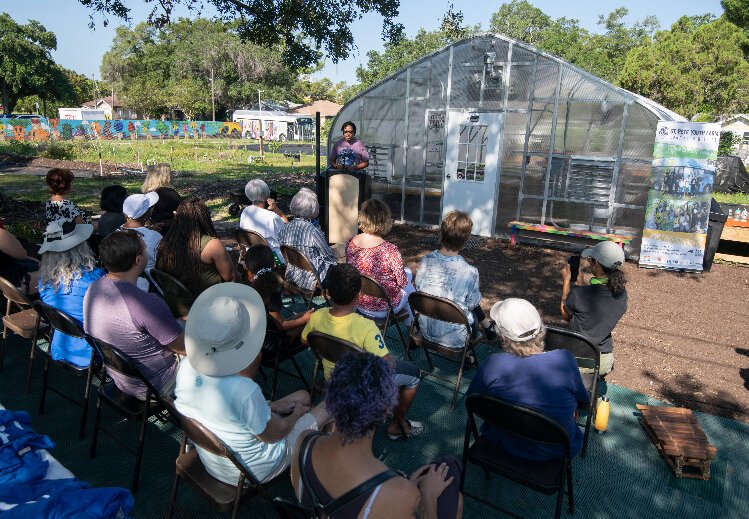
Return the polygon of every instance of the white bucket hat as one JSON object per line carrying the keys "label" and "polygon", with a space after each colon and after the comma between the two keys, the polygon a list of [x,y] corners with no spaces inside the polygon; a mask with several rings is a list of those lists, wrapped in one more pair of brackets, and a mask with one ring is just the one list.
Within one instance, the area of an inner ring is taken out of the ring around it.
{"label": "white bucket hat", "polygon": [[610,241],[604,241],[595,245],[594,247],[585,249],[580,256],[585,257],[590,257],[594,259],[604,267],[608,269],[617,269],[621,267],[625,261],[625,255],[623,249],[618,245]]}
{"label": "white bucket hat", "polygon": [[159,199],[159,195],[155,192],[150,192],[145,194],[136,194],[128,196],[123,203],[123,213],[128,217],[132,219],[137,219],[144,215],[148,210],[151,207],[157,203]]}
{"label": "white bucket hat", "polygon": [[62,219],[58,219],[49,223],[46,228],[44,242],[39,250],[40,254],[50,251],[57,252],[61,252],[69,250],[78,245],[89,238],[93,231],[93,225],[89,224],[78,224],[74,221]]}
{"label": "white bucket hat", "polygon": [[185,332],[185,347],[188,360],[194,369],[207,376],[221,377],[235,374],[247,367],[254,361],[260,351],[265,338],[266,322],[266,314],[264,305],[260,296],[254,289],[246,285],[237,283],[220,283],[204,291],[193,303],[187,318]]}
{"label": "white bucket hat", "polygon": [[498,332],[504,337],[515,342],[524,342],[535,338],[543,329],[543,322],[539,313],[533,305],[526,300],[518,298],[508,298],[493,305],[490,311],[491,318],[495,321]]}

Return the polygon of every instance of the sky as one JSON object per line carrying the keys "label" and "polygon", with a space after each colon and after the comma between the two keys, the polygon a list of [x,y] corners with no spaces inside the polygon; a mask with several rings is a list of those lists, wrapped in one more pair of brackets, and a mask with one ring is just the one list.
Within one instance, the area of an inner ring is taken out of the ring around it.
{"label": "sky", "polygon": [[[78,0],[0,0],[0,12],[7,12],[15,21],[24,23],[31,19],[37,20],[57,35],[58,45],[52,57],[62,66],[98,79],[100,59],[110,46],[116,26],[123,23],[112,18],[108,27],[103,26],[101,17],[95,16],[96,28],[88,28],[90,11],[81,5]],[[630,11],[627,21],[632,22],[654,14],[659,20],[662,28],[667,28],[681,16],[710,13],[722,15],[720,0],[569,0],[562,2],[556,0],[530,0],[534,5],[553,18],[564,17],[578,19],[581,26],[592,32],[599,32],[597,24],[599,14],[606,14],[623,5]],[[355,69],[368,61],[366,55],[369,50],[382,51],[381,31],[382,19],[379,15],[371,14],[353,22],[352,27],[355,48],[350,58],[337,64],[326,60],[324,69],[315,77],[327,77],[335,82],[344,81],[351,84],[356,82]],[[403,24],[407,35],[411,37],[421,28],[428,30],[436,29],[451,0],[401,0],[398,21]],[[465,24],[471,26],[479,24],[484,30],[488,29],[491,16],[503,2],[480,0],[453,0],[454,11],[463,11]],[[153,3],[147,4],[142,0],[125,0],[126,5],[132,9],[133,24],[145,20]],[[187,16],[184,10],[180,13]]]}

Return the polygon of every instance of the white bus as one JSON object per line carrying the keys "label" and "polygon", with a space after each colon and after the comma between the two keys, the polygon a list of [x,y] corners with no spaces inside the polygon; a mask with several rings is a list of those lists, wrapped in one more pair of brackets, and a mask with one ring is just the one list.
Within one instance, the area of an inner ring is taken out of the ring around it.
{"label": "white bus", "polygon": [[290,114],[281,111],[235,110],[231,119],[242,126],[242,137],[256,139],[260,138],[260,125],[263,124],[263,136],[264,140],[281,141],[291,141],[312,140],[314,136],[314,120],[311,116]]}

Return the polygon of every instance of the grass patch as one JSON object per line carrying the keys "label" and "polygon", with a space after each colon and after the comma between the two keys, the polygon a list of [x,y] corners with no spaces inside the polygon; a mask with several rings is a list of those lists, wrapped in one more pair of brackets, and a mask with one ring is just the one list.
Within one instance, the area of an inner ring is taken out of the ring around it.
{"label": "grass patch", "polygon": [[749,193],[714,193],[713,196],[717,202],[721,203],[737,205],[745,205],[749,206]]}

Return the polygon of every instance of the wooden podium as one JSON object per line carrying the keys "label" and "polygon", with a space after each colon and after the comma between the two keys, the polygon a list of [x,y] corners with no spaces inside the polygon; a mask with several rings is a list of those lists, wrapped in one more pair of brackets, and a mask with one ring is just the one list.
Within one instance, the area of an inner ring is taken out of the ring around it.
{"label": "wooden podium", "polygon": [[371,178],[363,171],[353,171],[328,169],[316,179],[316,189],[320,206],[319,222],[330,244],[340,244],[358,233],[358,219],[359,209],[364,201],[371,197]]}

